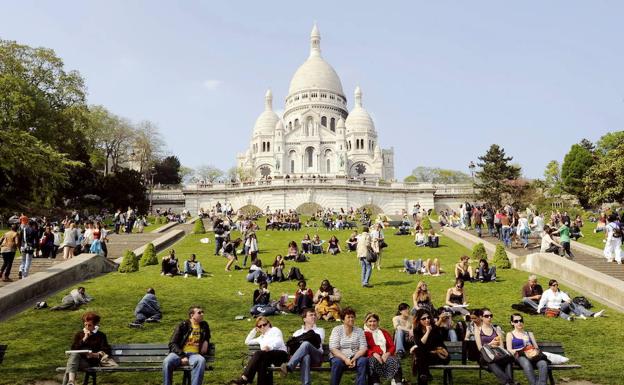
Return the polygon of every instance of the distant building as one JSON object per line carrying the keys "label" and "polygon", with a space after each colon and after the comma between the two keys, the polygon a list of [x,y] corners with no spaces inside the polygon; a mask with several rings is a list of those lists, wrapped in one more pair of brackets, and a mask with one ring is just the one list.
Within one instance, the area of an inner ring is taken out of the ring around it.
{"label": "distant building", "polygon": [[373,121],[363,106],[361,88],[356,86],[354,94],[355,104],[351,111],[347,111],[347,102],[340,79],[332,66],[321,57],[320,41],[321,36],[315,24],[310,35],[310,56],[297,70],[291,80],[283,116],[278,116],[272,109],[272,92],[268,90],[265,96],[265,109],[256,120],[250,145],[247,151],[237,157],[237,166],[254,172],[256,178],[280,176],[343,176],[373,180],[379,179],[390,180],[394,178],[394,149],[381,149]]}

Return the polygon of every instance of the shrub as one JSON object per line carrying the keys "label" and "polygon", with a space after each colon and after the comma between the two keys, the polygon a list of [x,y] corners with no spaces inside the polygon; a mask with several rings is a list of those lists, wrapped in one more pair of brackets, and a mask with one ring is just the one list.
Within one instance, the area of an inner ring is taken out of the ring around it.
{"label": "shrub", "polygon": [[428,216],[424,216],[421,221],[421,225],[424,231],[429,230],[432,228],[431,220]]}
{"label": "shrub", "polygon": [[493,259],[494,264],[499,268],[503,269],[507,269],[511,268],[511,264],[508,257],[504,247],[502,244],[497,244],[495,252]]}
{"label": "shrub", "polygon": [[150,242],[147,246],[141,258],[140,263],[141,266],[157,265],[158,263],[158,259],[157,259],[154,245]]}
{"label": "shrub", "polygon": [[438,214],[435,209],[431,209],[431,212],[429,213],[429,217],[432,219],[437,221],[438,219]]}
{"label": "shrub", "polygon": [[193,233],[198,234],[205,234],[206,232],[203,221],[200,217],[199,219],[196,220],[194,224],[194,228]]}
{"label": "shrub", "polygon": [[487,259],[488,258],[486,250],[483,243],[480,242],[474,246],[472,252],[472,256],[473,260],[479,261],[481,259]]}
{"label": "shrub", "polygon": [[134,252],[130,251],[131,250],[127,250],[120,265],[118,271],[121,273],[128,273],[137,272],[139,269],[139,261]]}

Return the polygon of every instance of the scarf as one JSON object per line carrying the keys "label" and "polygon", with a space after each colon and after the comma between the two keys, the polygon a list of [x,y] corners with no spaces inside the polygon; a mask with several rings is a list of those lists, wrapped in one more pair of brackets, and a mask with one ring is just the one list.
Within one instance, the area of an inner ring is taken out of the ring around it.
{"label": "scarf", "polygon": [[386,353],[387,349],[387,345],[385,337],[381,329],[379,328],[378,328],[374,330],[369,329],[367,326],[364,326],[364,330],[370,332],[376,345],[380,347],[383,353]]}

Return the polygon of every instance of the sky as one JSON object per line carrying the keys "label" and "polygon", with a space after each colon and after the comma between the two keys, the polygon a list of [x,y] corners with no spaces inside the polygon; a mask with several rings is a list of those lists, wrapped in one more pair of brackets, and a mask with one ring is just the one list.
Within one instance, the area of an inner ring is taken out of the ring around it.
{"label": "sky", "polygon": [[363,90],[363,104],[373,118],[382,148],[395,148],[395,177],[402,179],[418,166],[439,167],[469,172],[468,164],[484,154],[492,143],[500,144],[522,169],[525,177],[540,178],[549,160],[562,161],[570,146],[584,138],[595,141],[607,132],[624,130],[624,22],[624,2],[618,1],[403,1],[386,2],[342,1],[287,2],[283,1],[42,1],[22,0],[3,3],[0,12],[0,38],[32,46],[52,48],[64,61],[66,69],[79,71],[87,83],[89,104],[102,105],[115,114],[137,121],[150,120],[160,128],[168,153],[177,155],[184,166],[212,165],[225,170],[236,164],[236,155],[247,150],[257,116],[263,111],[265,90],[273,89],[275,111],[283,111],[291,77],[309,54],[309,34],[315,21],[320,29],[322,55],[339,74],[351,110],[354,90],[358,84]]}

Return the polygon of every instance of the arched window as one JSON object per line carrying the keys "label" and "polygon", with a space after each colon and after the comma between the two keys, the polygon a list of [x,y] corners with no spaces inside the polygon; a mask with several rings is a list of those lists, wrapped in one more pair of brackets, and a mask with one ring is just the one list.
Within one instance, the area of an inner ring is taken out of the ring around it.
{"label": "arched window", "polygon": [[324,115],[321,119],[321,125],[325,127],[327,127],[327,117],[325,116]]}
{"label": "arched window", "polygon": [[267,142],[267,152],[270,152],[270,142]]}
{"label": "arched window", "polygon": [[293,174],[295,173],[295,161],[296,160],[292,159],[290,161],[290,173]]}
{"label": "arched window", "polygon": [[295,119],[294,124],[295,129],[298,129],[300,126],[299,119]]}
{"label": "arched window", "polygon": [[305,132],[306,136],[310,135],[314,135],[313,126],[313,119],[310,115],[306,120],[306,125]]}
{"label": "arched window", "polygon": [[309,147],[306,149],[306,153],[307,167],[311,168],[312,166],[313,168],[314,149],[313,147]]}
{"label": "arched window", "polygon": [[264,142],[262,142],[262,152],[265,152],[266,150],[266,143]]}
{"label": "arched window", "polygon": [[288,125],[289,129],[289,131],[291,131],[293,127],[292,126],[292,121],[290,121]]}
{"label": "arched window", "polygon": [[331,162],[329,158],[327,159],[326,160],[326,173],[331,173]]}
{"label": "arched window", "polygon": [[331,118],[330,121],[330,130],[334,132],[335,132],[335,118]]}

